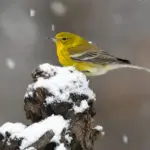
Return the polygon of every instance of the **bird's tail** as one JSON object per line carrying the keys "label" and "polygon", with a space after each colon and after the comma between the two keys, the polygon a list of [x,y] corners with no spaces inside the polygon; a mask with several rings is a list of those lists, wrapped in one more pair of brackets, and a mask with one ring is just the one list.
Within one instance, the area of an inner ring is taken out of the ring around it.
{"label": "bird's tail", "polygon": [[143,67],[134,65],[128,60],[124,59],[117,58],[117,59],[119,63],[119,65],[114,66],[113,70],[114,69],[123,68],[131,68],[135,69],[142,70],[149,72],[150,72],[150,69],[148,68]]}
{"label": "bird's tail", "polygon": [[143,70],[147,72],[150,72],[150,69],[148,68],[143,67],[130,64],[121,64],[117,65],[113,65],[115,66],[111,69],[113,70],[113,69],[126,68],[133,68],[134,69]]}

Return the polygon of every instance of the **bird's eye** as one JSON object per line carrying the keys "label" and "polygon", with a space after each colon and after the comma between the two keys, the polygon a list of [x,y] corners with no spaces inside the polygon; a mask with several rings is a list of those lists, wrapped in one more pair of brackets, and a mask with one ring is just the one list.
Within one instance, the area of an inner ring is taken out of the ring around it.
{"label": "bird's eye", "polygon": [[64,39],[64,41],[68,39],[66,38],[62,38],[63,41]]}

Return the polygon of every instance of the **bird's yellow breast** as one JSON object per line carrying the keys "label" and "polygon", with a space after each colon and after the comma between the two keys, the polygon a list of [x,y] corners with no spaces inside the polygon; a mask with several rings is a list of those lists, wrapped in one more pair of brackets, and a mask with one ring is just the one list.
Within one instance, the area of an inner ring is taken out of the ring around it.
{"label": "bird's yellow breast", "polygon": [[86,74],[87,75],[94,76],[92,75],[96,76],[94,75],[98,74],[100,68],[95,64],[86,62],[77,61],[72,59],[69,54],[68,49],[64,48],[63,45],[59,44],[57,46],[57,54],[59,61],[62,66],[73,66],[78,70]]}
{"label": "bird's yellow breast", "polygon": [[57,54],[59,61],[61,64],[61,65],[66,66],[73,66],[74,64],[74,63],[70,57],[68,51],[62,48],[58,48],[60,49],[57,49]]}

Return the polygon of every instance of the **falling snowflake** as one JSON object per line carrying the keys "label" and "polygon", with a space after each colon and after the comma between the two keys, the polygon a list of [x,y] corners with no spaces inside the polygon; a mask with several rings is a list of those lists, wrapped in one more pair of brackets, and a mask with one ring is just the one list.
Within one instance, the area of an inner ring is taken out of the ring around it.
{"label": "falling snowflake", "polygon": [[124,134],[122,137],[123,142],[124,144],[128,144],[128,136]]}
{"label": "falling snowflake", "polygon": [[30,16],[33,17],[35,16],[36,12],[34,9],[30,9]]}
{"label": "falling snowflake", "polygon": [[104,136],[105,134],[104,130],[102,133],[101,131],[101,135]]}
{"label": "falling snowflake", "polygon": [[55,25],[53,23],[51,28],[53,32],[54,30],[55,32]]}
{"label": "falling snowflake", "polygon": [[50,4],[50,8],[55,15],[61,16],[65,15],[67,11],[67,7],[60,1],[55,1]]}
{"label": "falling snowflake", "polygon": [[10,58],[6,58],[6,64],[9,69],[14,69],[16,65],[14,60]]}

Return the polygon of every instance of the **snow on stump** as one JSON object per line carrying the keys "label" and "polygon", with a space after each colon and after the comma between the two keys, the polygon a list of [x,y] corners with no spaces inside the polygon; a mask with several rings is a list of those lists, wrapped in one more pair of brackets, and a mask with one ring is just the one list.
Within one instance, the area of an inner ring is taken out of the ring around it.
{"label": "snow on stump", "polygon": [[59,67],[48,64],[42,64],[37,67],[32,73],[33,83],[29,84],[27,91],[24,98],[24,108],[26,115],[26,117],[32,121],[31,125],[27,126],[21,123],[6,123],[0,127],[0,149],[5,150],[65,150],[93,150],[94,142],[99,134],[104,135],[103,128],[99,126],[94,127],[93,122],[93,116],[96,114],[93,105],[96,99],[93,91],[89,87],[89,82],[84,74],[78,71],[73,67]]}

